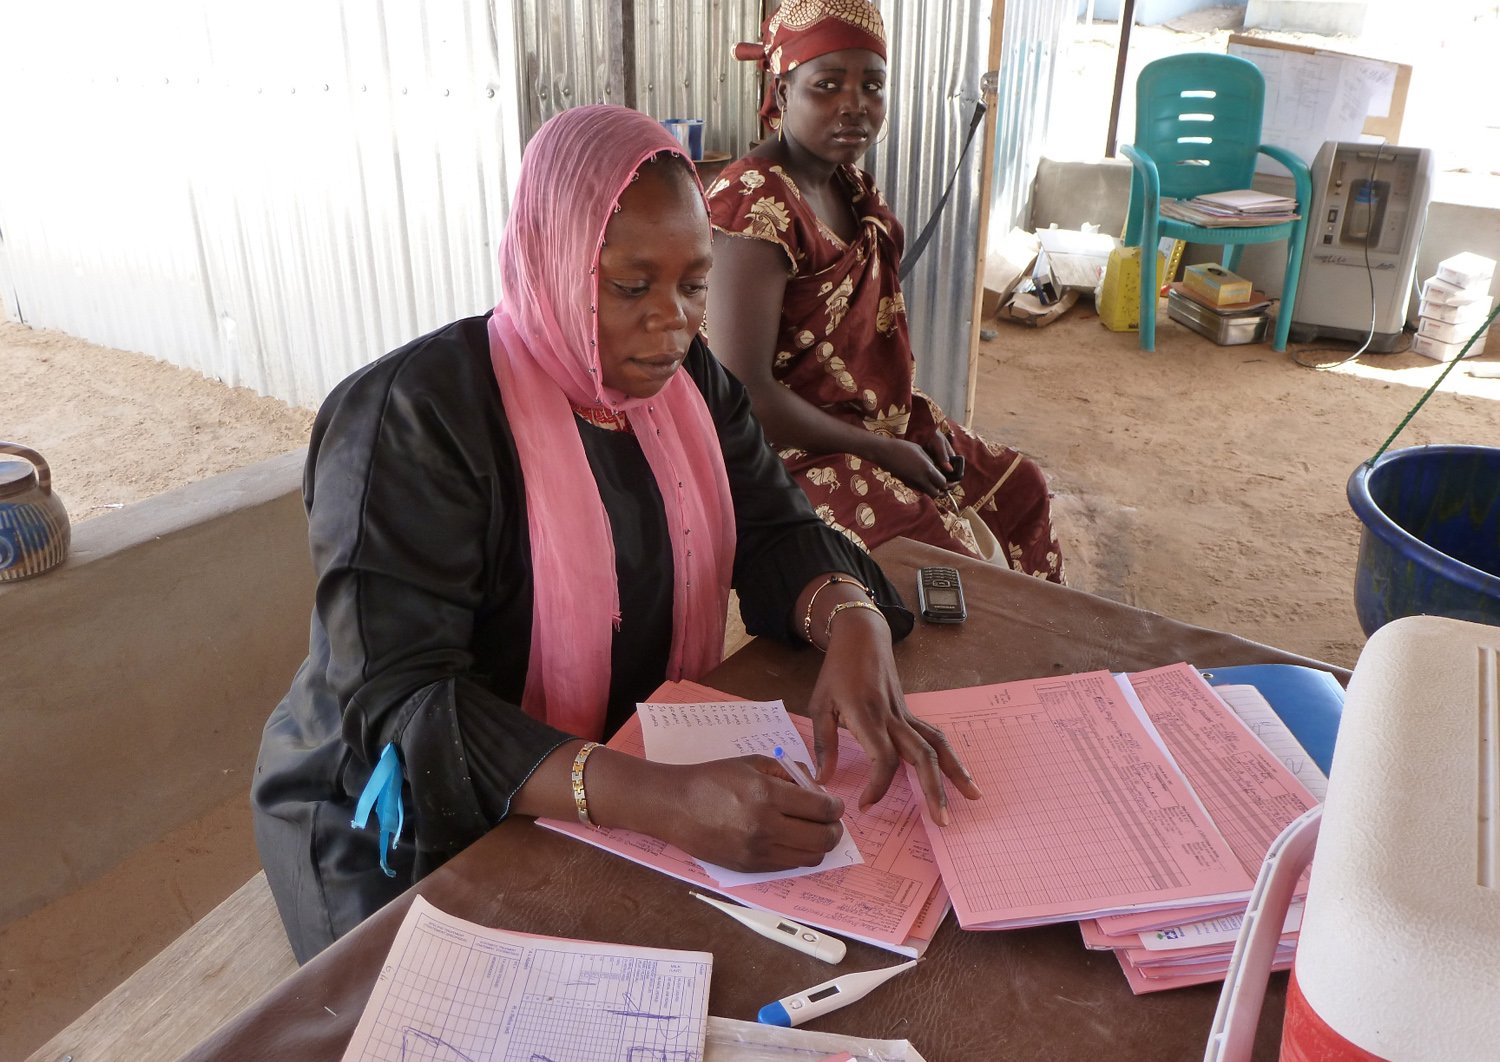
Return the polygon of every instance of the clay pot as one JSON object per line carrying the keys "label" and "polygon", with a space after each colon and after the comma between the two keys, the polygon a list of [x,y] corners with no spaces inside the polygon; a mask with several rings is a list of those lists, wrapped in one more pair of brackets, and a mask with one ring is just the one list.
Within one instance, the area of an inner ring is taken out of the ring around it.
{"label": "clay pot", "polygon": [[44,572],[62,563],[69,551],[71,536],[70,522],[63,503],[51,489],[50,468],[39,453],[19,444],[0,441],[0,582],[24,579]]}

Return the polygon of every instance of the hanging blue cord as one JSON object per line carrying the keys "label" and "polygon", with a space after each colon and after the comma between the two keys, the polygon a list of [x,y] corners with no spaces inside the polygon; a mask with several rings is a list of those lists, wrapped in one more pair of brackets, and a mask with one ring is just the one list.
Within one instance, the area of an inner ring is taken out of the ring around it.
{"label": "hanging blue cord", "polygon": [[404,823],[404,811],[401,794],[403,779],[400,763],[394,743],[387,743],[371,776],[358,799],[352,826],[359,830],[367,826],[371,809],[375,811],[379,826],[380,840],[380,867],[387,877],[395,877],[395,871],[390,868],[387,861],[387,853],[394,850],[400,837]]}

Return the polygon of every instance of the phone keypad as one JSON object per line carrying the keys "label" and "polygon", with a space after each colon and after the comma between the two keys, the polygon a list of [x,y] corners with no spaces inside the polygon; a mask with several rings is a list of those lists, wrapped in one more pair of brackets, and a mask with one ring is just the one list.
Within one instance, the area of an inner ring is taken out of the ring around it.
{"label": "phone keypad", "polygon": [[958,584],[958,574],[956,570],[951,568],[931,567],[924,569],[925,575],[924,581],[930,588],[955,588]]}

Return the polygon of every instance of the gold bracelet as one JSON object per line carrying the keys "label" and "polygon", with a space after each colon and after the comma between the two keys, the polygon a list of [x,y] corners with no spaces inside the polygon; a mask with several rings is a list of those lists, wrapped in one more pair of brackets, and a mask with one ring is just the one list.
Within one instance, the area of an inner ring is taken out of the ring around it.
{"label": "gold bracelet", "polygon": [[884,619],[884,613],[873,603],[865,601],[850,601],[840,603],[834,606],[829,614],[825,631],[825,644],[830,640],[833,621],[840,612],[847,609],[867,609],[875,612]]}
{"label": "gold bracelet", "polygon": [[803,622],[803,634],[805,639],[809,644],[816,645],[812,633],[812,622],[815,603],[819,594],[830,585],[839,584],[851,584],[857,587],[873,602],[874,595],[870,588],[852,577],[845,575],[835,574],[830,576],[813,591],[809,599]]}
{"label": "gold bracelet", "polygon": [[586,741],[574,758],[571,771],[572,790],[579,821],[585,825],[594,825],[590,817],[584,785],[584,770],[586,761],[592,752],[600,746],[598,742]]}

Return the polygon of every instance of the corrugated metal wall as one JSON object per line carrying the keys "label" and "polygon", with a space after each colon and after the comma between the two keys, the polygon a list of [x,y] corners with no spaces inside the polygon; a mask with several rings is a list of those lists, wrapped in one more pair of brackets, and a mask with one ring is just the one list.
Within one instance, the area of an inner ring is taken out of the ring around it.
{"label": "corrugated metal wall", "polygon": [[[872,172],[905,227],[909,245],[916,240],[956,167],[974,103],[979,99],[988,54],[991,0],[884,0],[879,4],[887,24],[890,58],[887,129],[884,139],[872,152]],[[931,243],[903,286],[920,386],[956,417],[966,416],[969,354],[975,327],[973,305],[978,243],[979,190],[982,161],[977,133]]]}
{"label": "corrugated metal wall", "polygon": [[761,17],[760,0],[633,0],[634,46],[634,106],[658,118],[699,116],[705,120],[704,152],[719,151],[738,158],[759,135],[757,66],[753,63],[736,61],[732,55],[735,42],[758,40]]}
{"label": "corrugated metal wall", "polygon": [[521,100],[523,139],[527,140],[546,119],[570,107],[594,102],[630,106],[621,0],[603,2],[584,0],[498,0],[502,10],[510,9],[516,32],[516,71]]}
{"label": "corrugated metal wall", "polygon": [[[344,374],[424,331],[492,304],[499,290],[494,250],[525,140],[547,116],[580,102],[625,102],[657,116],[705,116],[707,149],[741,153],[757,131],[755,68],[732,60],[733,42],[756,36],[761,0],[300,0],[268,0],[248,7],[209,0],[158,0],[136,5],[84,0],[38,4],[0,0],[0,95],[7,103],[7,148],[0,156],[0,294],[19,319],[158,357],[295,403],[314,406]],[[889,133],[871,155],[877,176],[914,239],[953,170],[987,53],[991,0],[882,0],[893,43]],[[908,304],[922,385],[956,414],[963,411],[978,240],[978,150],[967,160],[937,236],[909,283]],[[1001,179],[1030,187],[1029,126],[1044,111],[1049,72],[1013,92],[1030,103],[995,153]],[[1007,60],[1023,83],[1026,63],[1053,40],[1020,51],[1007,23]],[[1030,14],[1062,6],[1061,0],[1010,0],[1009,8]],[[1013,103],[1002,89],[1002,127]]]}
{"label": "corrugated metal wall", "polygon": [[1029,215],[1031,192],[1042,150],[1064,25],[1073,19],[1076,0],[1006,0],[998,91],[997,124],[993,152],[994,173],[991,188],[989,233],[992,240],[1002,238],[1014,225],[1024,225]]}
{"label": "corrugated metal wall", "polygon": [[6,150],[0,154],[0,231],[5,247],[4,295],[12,313],[27,322],[155,356],[298,404],[313,405],[347,372],[427,329],[493,304],[497,285],[493,235],[501,228],[520,143],[513,74],[513,31],[486,0],[462,0],[416,5],[397,0],[267,0],[253,5],[177,0],[138,4],[60,2],[6,5],[0,19],[0,92],[7,104]]}

